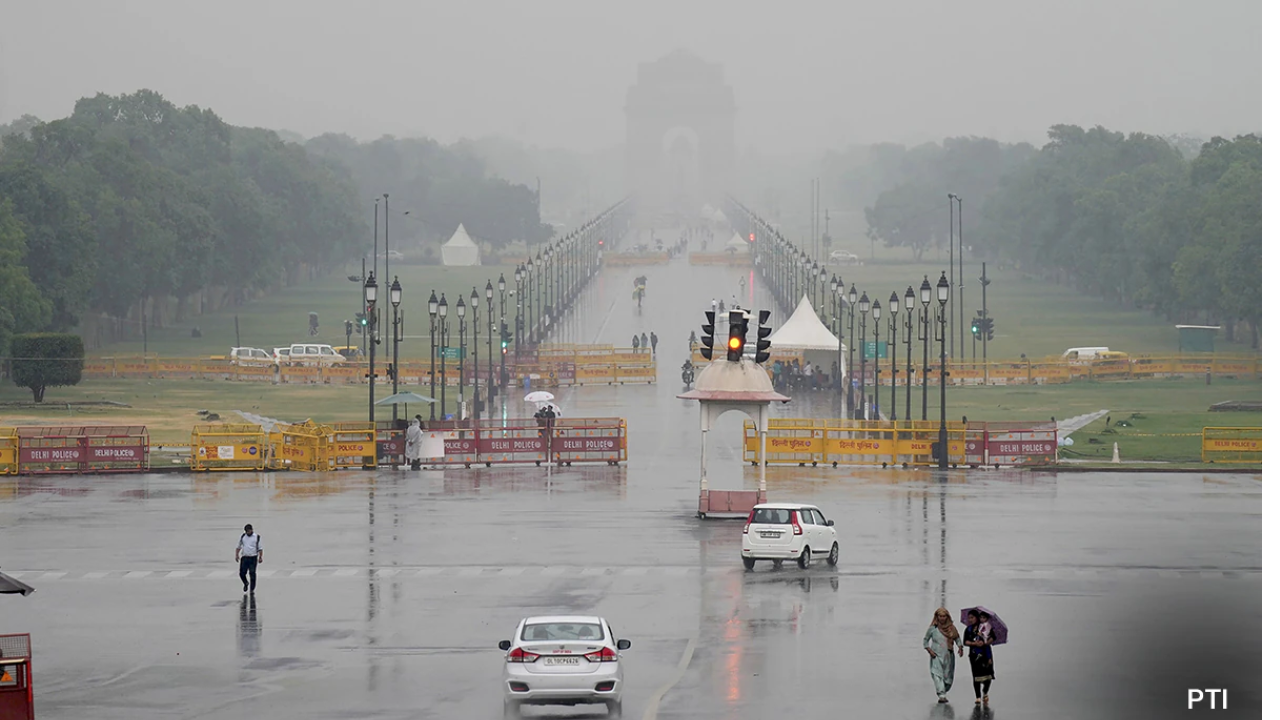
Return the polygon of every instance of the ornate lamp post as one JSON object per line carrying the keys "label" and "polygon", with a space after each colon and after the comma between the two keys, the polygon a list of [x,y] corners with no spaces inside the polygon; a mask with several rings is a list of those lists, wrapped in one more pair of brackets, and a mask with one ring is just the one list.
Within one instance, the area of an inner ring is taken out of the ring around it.
{"label": "ornate lamp post", "polygon": [[[436,357],[437,353],[436,338],[437,313],[439,308],[439,302],[436,294],[433,290],[428,302],[430,326],[430,388],[432,400],[436,399]],[[430,421],[436,421],[436,403],[432,402],[430,410]]]}
{"label": "ornate lamp post", "polygon": [[376,334],[370,336],[369,347],[369,406],[368,410],[370,423],[375,423],[375,393],[376,371],[375,361],[377,340],[376,333],[376,325],[377,321],[376,308],[379,288],[374,274],[371,270],[369,275],[364,284],[365,292],[366,316],[370,324],[366,330]]}
{"label": "ornate lamp post", "polygon": [[890,420],[896,423],[896,376],[898,371],[896,363],[896,350],[897,316],[899,309],[899,299],[897,293],[892,291],[889,302],[890,318],[889,322],[891,353],[891,405]]}
{"label": "ornate lamp post", "polygon": [[945,310],[949,297],[949,284],[944,271],[939,279],[937,285],[939,308],[938,316],[939,328],[938,338],[941,344],[939,353],[940,363],[939,373],[940,391],[940,409],[939,448],[938,455],[940,468],[945,469],[949,467],[948,456],[946,418],[946,390],[947,380],[946,363],[947,359],[946,346],[946,331],[947,319],[945,315]]}
{"label": "ornate lamp post", "polygon": [[[856,334],[855,329],[856,315],[855,310],[857,306],[858,294],[855,286],[851,284],[846,299],[850,310],[849,314],[850,324],[849,328],[848,359],[848,371],[851,376],[854,359],[854,351]],[[857,418],[856,401],[853,384],[849,381],[846,400],[847,408],[854,410],[854,417]]]}
{"label": "ornate lamp post", "polygon": [[477,411],[480,406],[479,401],[479,381],[480,377],[478,366],[479,357],[478,328],[478,309],[480,298],[477,290],[473,285],[473,290],[470,296],[473,320],[473,344],[474,348],[473,357],[473,402],[472,415],[478,419]]}
{"label": "ornate lamp post", "polygon": [[543,324],[541,320],[542,314],[543,283],[545,274],[542,270],[543,260],[542,252],[534,253],[535,279],[535,289],[536,301],[530,302],[530,311],[536,310],[534,326],[538,332],[535,335],[531,329],[531,337],[535,337],[537,342],[541,342],[541,329]]}
{"label": "ornate lamp post", "polygon": [[864,420],[868,419],[866,415],[867,393],[865,387],[865,366],[866,332],[867,324],[866,317],[871,305],[867,295],[864,290],[859,301],[860,321],[860,345],[859,354],[860,376],[860,410]]}
{"label": "ornate lamp post", "polygon": [[[442,291],[439,297],[438,314],[441,336],[440,348],[449,347],[449,321],[448,314],[450,306]],[[442,353],[440,360],[440,391],[441,419],[444,415],[444,405],[447,395],[447,364]]]}
{"label": "ornate lamp post", "polygon": [[499,386],[504,389],[508,386],[507,373],[505,365],[505,359],[507,352],[505,341],[507,325],[506,316],[506,283],[504,274],[500,274],[498,286],[500,311],[500,340],[503,344],[501,349],[500,364]]}
{"label": "ornate lamp post", "polygon": [[845,368],[840,367],[843,363],[844,334],[843,319],[843,309],[845,302],[845,287],[842,279],[836,280],[833,275],[833,298],[836,311],[835,315],[838,339],[837,360],[837,366],[841,370],[840,387],[842,391],[845,385]]}
{"label": "ornate lamp post", "polygon": [[459,356],[459,381],[457,401],[458,420],[462,420],[463,392],[465,385],[465,362],[467,347],[465,340],[465,321],[466,307],[461,293],[455,307],[458,319],[460,351]]}
{"label": "ornate lamp post", "polygon": [[[393,316],[392,325],[392,337],[393,357],[391,366],[392,394],[398,393],[398,347],[401,340],[403,331],[401,315],[399,309],[402,297],[402,288],[396,275],[390,289],[389,293]],[[398,420],[398,407],[393,404],[393,421]]]}
{"label": "ornate lamp post", "polygon": [[486,371],[487,383],[487,391],[486,401],[490,406],[495,393],[495,387],[492,362],[492,336],[494,329],[492,320],[494,289],[491,281],[487,281],[485,295],[487,310],[487,367]]}
{"label": "ornate lamp post", "polygon": [[929,307],[932,297],[932,288],[926,276],[920,286],[920,299],[922,306],[919,316],[920,325],[919,338],[923,343],[922,380],[922,401],[921,420],[928,421],[927,404],[928,377],[930,372],[929,361],[930,340],[931,336],[929,329],[931,318]]}
{"label": "ornate lamp post", "polygon": [[[822,267],[819,276],[819,283],[815,288],[815,293],[821,293],[819,317],[823,320],[823,324],[827,325],[826,317],[827,294],[825,287],[827,283],[827,272],[825,267]],[[834,293],[834,275],[832,278],[832,290]]]}
{"label": "ornate lamp post", "polygon": [[912,377],[914,370],[912,363],[912,345],[914,325],[913,321],[916,296],[913,288],[909,285],[904,296],[904,307],[906,311],[904,317],[904,329],[906,338],[907,352],[906,383],[906,421],[911,422],[911,399]]}
{"label": "ornate lamp post", "polygon": [[874,391],[873,395],[874,405],[874,419],[878,421],[880,418],[878,395],[880,385],[878,380],[879,368],[878,362],[879,356],[879,350],[878,343],[881,315],[882,311],[880,302],[877,298],[872,305],[872,315],[874,322],[874,352],[873,356],[874,368],[873,375]]}
{"label": "ornate lamp post", "polygon": [[515,272],[516,285],[515,318],[515,350],[518,362],[520,357],[522,340],[524,299],[525,281],[526,275],[525,266],[522,262],[517,268]]}

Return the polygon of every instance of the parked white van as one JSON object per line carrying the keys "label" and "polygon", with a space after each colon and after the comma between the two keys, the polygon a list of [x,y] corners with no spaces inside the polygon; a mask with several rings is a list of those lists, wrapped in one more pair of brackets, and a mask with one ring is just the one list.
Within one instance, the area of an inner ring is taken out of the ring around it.
{"label": "parked white van", "polygon": [[332,346],[324,344],[313,344],[306,343],[290,345],[287,362],[293,365],[326,365],[341,364],[346,362],[346,358],[336,351]]}
{"label": "parked white van", "polygon": [[1086,362],[1101,359],[1105,354],[1110,352],[1110,347],[1079,347],[1075,348],[1070,348],[1061,356],[1063,360],[1070,362]]}

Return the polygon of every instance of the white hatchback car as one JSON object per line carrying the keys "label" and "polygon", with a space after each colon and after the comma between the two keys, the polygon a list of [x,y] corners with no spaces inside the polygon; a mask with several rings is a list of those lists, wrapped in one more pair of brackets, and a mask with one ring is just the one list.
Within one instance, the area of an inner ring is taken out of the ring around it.
{"label": "white hatchback car", "polygon": [[632,647],[629,640],[615,638],[613,631],[603,618],[595,616],[544,616],[524,618],[517,626],[513,640],[503,640],[497,646],[506,652],[504,680],[504,702],[506,718],[520,717],[520,705],[560,705],[605,704],[610,717],[620,717],[623,673],[619,652]]}
{"label": "white hatchback car", "polygon": [[838,537],[832,520],[828,520],[816,506],[804,504],[778,503],[765,503],[754,507],[742,535],[742,561],[747,570],[753,569],[757,560],[772,560],[776,569],[786,560],[794,560],[801,569],[807,568],[813,558],[825,558],[829,566],[835,566],[839,558]]}

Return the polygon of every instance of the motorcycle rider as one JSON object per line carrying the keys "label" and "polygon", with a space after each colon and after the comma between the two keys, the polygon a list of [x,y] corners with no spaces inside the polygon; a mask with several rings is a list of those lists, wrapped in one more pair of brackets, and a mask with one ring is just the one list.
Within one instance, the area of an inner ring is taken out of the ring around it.
{"label": "motorcycle rider", "polygon": [[692,361],[690,359],[686,359],[682,367],[682,378],[687,386],[693,382],[694,368]]}

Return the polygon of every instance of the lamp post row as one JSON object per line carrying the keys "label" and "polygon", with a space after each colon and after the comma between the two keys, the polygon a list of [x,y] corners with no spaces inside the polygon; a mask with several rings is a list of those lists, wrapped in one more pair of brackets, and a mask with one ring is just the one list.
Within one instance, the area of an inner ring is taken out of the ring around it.
{"label": "lamp post row", "polygon": [[[606,235],[615,236],[624,199],[568,235],[543,247],[515,269],[516,288],[512,292],[516,321],[514,337],[518,358],[523,350],[544,341],[554,322],[560,319],[591,276],[602,266],[598,250],[592,263],[590,239],[603,245]],[[379,287],[377,272],[379,203],[383,210],[384,236],[389,235],[389,195],[374,199],[374,260],[363,285],[366,326],[364,334],[369,365],[369,422],[375,422],[376,347],[387,337],[392,343],[392,359],[388,367],[393,393],[398,392],[399,345],[404,339],[405,314],[400,308],[404,291],[397,277],[385,283],[387,300],[392,307],[390,327],[380,330]],[[485,294],[488,328],[488,376],[486,382],[490,399],[509,381],[506,365],[507,309],[507,283],[503,272],[498,279],[499,326],[493,325],[493,281],[486,281]],[[427,302],[431,351],[429,384],[432,397],[437,398],[437,371],[442,392],[447,386],[444,349],[449,347],[449,303],[444,293],[433,290]],[[473,407],[479,407],[479,291],[474,286],[469,300],[472,310],[472,365]],[[457,406],[461,416],[466,376],[466,303],[460,294],[457,303],[459,372]],[[493,331],[499,331],[501,345],[500,370],[496,383],[493,374]],[[387,239],[385,271],[390,276],[389,243]],[[431,420],[437,420],[436,403],[431,404]],[[538,314],[533,324],[528,322],[535,307]],[[398,420],[398,408],[393,404],[393,420]]]}
{"label": "lamp post row", "polygon": [[[847,365],[852,366],[854,354],[852,344],[855,335],[859,340],[858,394],[854,392],[853,383],[847,385],[846,404],[860,418],[881,417],[879,401],[881,348],[879,338],[884,306],[850,284],[846,293],[844,279],[832,274],[795,245],[788,241],[772,226],[739,203],[737,209],[744,216],[755,239],[755,265],[761,267],[764,280],[770,291],[787,309],[793,311],[805,295],[819,299],[815,310],[826,325],[835,324],[841,345],[845,342],[845,306],[849,308],[848,338],[850,342]],[[946,424],[947,330],[951,284],[945,271],[940,274],[935,287],[926,276],[917,290],[910,285],[900,299],[896,290],[891,293],[888,303],[888,323],[889,341],[886,349],[891,352],[889,421],[897,421],[896,395],[898,370],[896,356],[898,343],[905,342],[907,355],[905,420],[912,420],[911,387],[917,374],[913,362],[913,341],[922,342],[923,358],[921,371],[921,420],[927,420],[931,341],[940,343],[938,356],[939,396],[939,433],[936,456],[940,467],[949,467]],[[874,388],[867,392],[867,349],[873,349],[871,374]],[[866,342],[869,313],[871,317],[872,346]],[[950,193],[947,198],[958,206],[963,200]],[[935,299],[935,288],[937,304],[932,313],[929,308]],[[827,305],[828,276],[831,305]]]}

